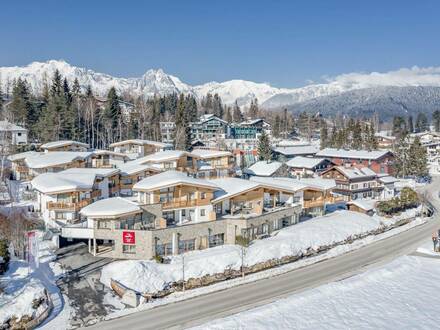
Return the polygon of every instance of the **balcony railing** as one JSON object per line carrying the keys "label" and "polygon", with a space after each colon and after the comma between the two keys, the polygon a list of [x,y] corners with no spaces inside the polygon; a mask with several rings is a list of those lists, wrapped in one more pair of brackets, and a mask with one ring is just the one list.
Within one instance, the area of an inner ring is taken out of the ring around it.
{"label": "balcony railing", "polygon": [[207,200],[201,200],[194,199],[190,200],[174,200],[162,203],[162,208],[165,209],[181,208],[186,207],[190,207],[202,205],[206,205],[210,202],[206,199]]}
{"label": "balcony railing", "polygon": [[317,198],[309,200],[304,200],[304,208],[319,207],[325,206],[323,205],[325,204],[333,204],[335,203],[344,201],[344,198],[342,197],[336,197],[332,196],[332,197],[321,198]]}
{"label": "balcony railing", "polygon": [[29,170],[29,168],[25,166],[19,166],[16,168],[17,172],[24,173],[28,172]]}
{"label": "balcony railing", "polygon": [[93,201],[90,199],[85,199],[83,200],[78,202],[72,203],[74,202],[47,202],[47,209],[50,210],[58,210],[73,211],[77,211],[86,206],[90,204]]}

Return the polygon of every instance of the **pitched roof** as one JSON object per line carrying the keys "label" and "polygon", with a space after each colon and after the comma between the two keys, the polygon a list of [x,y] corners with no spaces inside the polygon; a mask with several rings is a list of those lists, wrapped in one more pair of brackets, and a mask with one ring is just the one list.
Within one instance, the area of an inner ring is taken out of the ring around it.
{"label": "pitched roof", "polygon": [[39,147],[43,149],[48,149],[57,148],[70,145],[78,145],[87,148],[91,147],[88,144],[76,141],[70,140],[59,140],[61,141],[56,141],[48,142],[44,144],[43,144]]}
{"label": "pitched roof", "polygon": [[312,145],[308,145],[306,146],[295,146],[283,147],[279,147],[273,148],[274,152],[279,153],[286,156],[290,156],[303,155],[313,154],[317,153],[320,149],[316,146]]}
{"label": "pitched roof", "polygon": [[14,124],[7,121],[0,121],[0,131],[26,131],[28,130],[20,126]]}
{"label": "pitched roof", "polygon": [[207,180],[195,178],[187,175],[186,173],[175,171],[167,171],[158,174],[147,177],[137,183],[133,186],[133,190],[145,190],[150,191],[159,189],[164,188],[171,187],[182,184],[187,185],[203,187],[215,190],[219,189],[216,185]]}
{"label": "pitched roof", "polygon": [[198,157],[196,158],[206,159],[215,158],[217,157],[230,156],[233,154],[232,153],[228,151],[215,150],[209,149],[194,149],[191,151],[191,155]]}
{"label": "pitched roof", "polygon": [[80,213],[85,216],[91,218],[112,218],[135,213],[141,213],[142,209],[135,203],[129,200],[119,197],[114,197],[97,201],[81,209]]}
{"label": "pitched roof", "polygon": [[27,152],[23,152],[15,154],[8,156],[8,160],[13,161],[23,160],[27,158],[28,157],[33,156],[39,154],[38,152],[34,151],[25,151]]}
{"label": "pitched roof", "polygon": [[274,174],[283,164],[280,162],[274,161],[270,162],[264,161],[258,161],[252,165],[248,168],[244,170],[244,173],[251,175],[262,176],[270,176]]}
{"label": "pitched roof", "polygon": [[30,182],[33,188],[43,193],[49,194],[59,192],[82,191],[87,191],[92,190],[96,178],[95,174],[89,173],[80,174],[76,173],[67,173],[60,172],[56,173],[44,173],[37,176]]}
{"label": "pitched roof", "polygon": [[319,158],[306,157],[300,156],[298,156],[286,162],[286,165],[290,167],[297,168],[301,168],[312,169],[319,165],[320,164],[325,161],[325,159]]}
{"label": "pitched roof", "polygon": [[345,176],[350,179],[354,179],[370,177],[376,177],[377,175],[374,171],[366,167],[358,168],[354,167],[336,166],[337,167],[332,167],[336,169]]}
{"label": "pitched roof", "polygon": [[330,148],[326,148],[320,151],[315,155],[318,157],[340,158],[359,159],[375,160],[381,158],[392,151],[387,150],[377,150],[373,151],[363,150],[349,150]]}

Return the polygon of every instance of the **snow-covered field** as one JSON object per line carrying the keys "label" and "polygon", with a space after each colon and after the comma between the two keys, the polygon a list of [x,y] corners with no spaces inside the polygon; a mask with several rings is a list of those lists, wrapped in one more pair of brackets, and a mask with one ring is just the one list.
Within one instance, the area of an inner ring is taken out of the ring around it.
{"label": "snow-covered field", "polygon": [[275,302],[202,325],[193,329],[286,329],[290,328],[303,329],[437,329],[440,322],[440,301],[436,298],[437,292],[440,288],[440,252],[436,258],[428,257],[403,256],[386,265],[338,282],[333,282]]}
{"label": "snow-covered field", "polygon": [[[244,256],[244,265],[251,266],[274,259],[280,259],[286,256],[297,256],[305,254],[311,248],[316,250],[320,247],[344,243],[347,239],[370,233],[380,228],[390,225],[403,218],[414,216],[418,209],[414,209],[406,212],[397,217],[388,219],[377,216],[372,217],[351,211],[339,211],[320,217],[315,218],[279,231],[277,235],[267,239],[254,241],[246,250]],[[101,276],[101,282],[109,287],[111,278],[127,287],[141,293],[154,293],[166,289],[170,283],[182,280],[182,256],[173,256],[169,264],[159,264],[154,261],[139,261],[135,260],[114,262],[104,267]],[[236,270],[240,269],[242,248],[234,245],[226,245],[204,250],[185,253],[185,279],[194,278],[199,278],[206,275],[221,273],[229,269]]]}

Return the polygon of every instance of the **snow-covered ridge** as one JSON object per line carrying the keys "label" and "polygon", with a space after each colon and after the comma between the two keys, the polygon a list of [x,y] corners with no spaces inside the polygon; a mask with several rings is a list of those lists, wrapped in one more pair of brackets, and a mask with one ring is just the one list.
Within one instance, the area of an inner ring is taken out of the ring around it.
{"label": "snow-covered ridge", "polygon": [[219,94],[225,104],[232,104],[237,100],[239,104],[247,106],[253,98],[257,98],[260,104],[267,108],[274,108],[304,102],[325,96],[337,95],[348,91],[389,86],[403,87],[412,86],[421,86],[440,87],[440,67],[421,68],[417,67],[407,68],[381,73],[377,72],[367,73],[349,73],[326,79],[326,83],[309,85],[299,88],[277,88],[268,84],[242,80],[233,80],[222,82],[210,82],[200,85],[192,86],[183,82],[177,77],[167,74],[161,69],[150,69],[140,77],[127,78],[117,77],[87,69],[73,66],[62,60],[50,60],[46,62],[34,62],[24,67],[0,67],[0,86],[5,92],[12,82],[20,77],[27,80],[35,93],[41,92],[45,83],[50,81],[54,71],[58,69],[62,75],[72,82],[76,77],[83,88],[89,85],[99,96],[104,96],[108,91],[110,87],[115,87],[119,93],[140,96],[151,97],[157,94],[163,95],[173,93],[190,93],[200,99],[208,93]]}

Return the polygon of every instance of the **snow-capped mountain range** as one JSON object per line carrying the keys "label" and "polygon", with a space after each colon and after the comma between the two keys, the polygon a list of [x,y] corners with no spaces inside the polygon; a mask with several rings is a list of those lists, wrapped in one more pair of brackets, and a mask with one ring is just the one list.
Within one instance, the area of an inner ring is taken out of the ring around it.
{"label": "snow-capped mountain range", "polygon": [[[401,88],[406,87],[440,87],[440,67],[421,68],[417,67],[407,68],[381,73],[351,73],[325,79],[327,83],[317,84],[311,84],[301,88],[277,88],[265,83],[258,83],[242,80],[233,80],[222,82],[210,82],[200,85],[192,86],[183,82],[177,77],[167,74],[162,69],[150,70],[140,77],[134,78],[122,78],[96,72],[92,70],[73,66],[62,60],[51,60],[46,62],[35,62],[23,67],[0,67],[0,84],[3,91],[7,89],[8,84],[20,77],[27,80],[34,92],[40,93],[46,81],[50,82],[53,73],[57,68],[62,75],[72,82],[76,77],[83,88],[90,85],[95,93],[101,96],[105,96],[110,87],[114,86],[120,94],[143,95],[148,98],[156,94],[189,93],[200,99],[208,93],[214,94],[218,93],[225,104],[232,104],[237,100],[240,106],[247,106],[252,98],[257,98],[260,104],[266,108],[294,107],[300,104],[302,109],[306,105],[313,105],[314,109],[321,107],[316,104],[331,97],[333,107],[338,107],[333,102],[348,92],[358,90],[364,90],[361,100],[367,103],[369,95],[380,95],[387,97],[383,92],[385,87]],[[430,95],[436,98],[433,103],[437,104],[438,93],[423,93],[424,98]]]}

